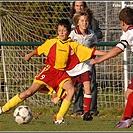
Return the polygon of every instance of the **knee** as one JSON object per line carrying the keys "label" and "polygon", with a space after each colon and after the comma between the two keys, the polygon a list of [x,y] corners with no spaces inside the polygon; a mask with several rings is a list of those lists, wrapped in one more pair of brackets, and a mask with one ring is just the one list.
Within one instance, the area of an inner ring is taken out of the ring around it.
{"label": "knee", "polygon": [[72,88],[67,90],[67,95],[72,95],[73,96],[76,90],[75,88]]}

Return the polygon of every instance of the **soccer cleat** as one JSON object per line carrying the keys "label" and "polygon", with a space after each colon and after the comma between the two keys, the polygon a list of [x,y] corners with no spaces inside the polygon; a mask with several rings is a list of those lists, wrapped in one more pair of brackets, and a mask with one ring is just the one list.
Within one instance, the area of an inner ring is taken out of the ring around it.
{"label": "soccer cleat", "polygon": [[61,120],[57,120],[55,116],[54,119],[53,124],[66,124],[66,123],[63,118]]}
{"label": "soccer cleat", "polygon": [[2,107],[0,107],[0,116],[3,112],[2,111]]}
{"label": "soccer cleat", "polygon": [[85,121],[89,121],[93,120],[93,119],[92,115],[88,112],[86,112],[83,116],[83,120]]}
{"label": "soccer cleat", "polygon": [[128,120],[122,120],[117,123],[115,127],[116,128],[129,128],[131,125],[131,119],[126,119]]}

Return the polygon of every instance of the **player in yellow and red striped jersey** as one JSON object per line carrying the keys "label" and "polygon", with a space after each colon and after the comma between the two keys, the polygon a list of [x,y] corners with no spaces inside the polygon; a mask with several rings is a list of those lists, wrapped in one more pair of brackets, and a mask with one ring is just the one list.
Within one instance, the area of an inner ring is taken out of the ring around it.
{"label": "player in yellow and red striped jersey", "polygon": [[58,26],[58,34],[59,36],[53,39],[47,40],[45,43],[38,47],[33,51],[28,54],[25,55],[25,60],[29,60],[33,55],[39,56],[43,54],[47,56],[47,58],[45,61],[45,66],[43,67],[38,75],[36,75],[32,85],[26,90],[16,95],[8,101],[5,105],[1,107],[1,114],[7,111],[18,104],[19,103],[23,101],[27,98],[31,96],[38,91],[43,91],[44,93],[45,89],[48,89],[51,93],[54,92],[58,88],[57,94],[59,98],[63,90],[67,91],[67,95],[63,101],[61,105],[60,109],[55,118],[54,121],[55,125],[56,123],[60,124],[65,123],[63,119],[71,103],[75,90],[75,89],[72,82],[70,77],[69,76],[66,72],[66,70],[70,70],[71,69],[77,64],[84,61],[89,59],[94,55],[104,55],[106,52],[101,51],[91,48],[86,47],[81,44],[74,42],[68,37],[71,31],[71,26],[70,22],[66,19],[63,19],[59,21]]}

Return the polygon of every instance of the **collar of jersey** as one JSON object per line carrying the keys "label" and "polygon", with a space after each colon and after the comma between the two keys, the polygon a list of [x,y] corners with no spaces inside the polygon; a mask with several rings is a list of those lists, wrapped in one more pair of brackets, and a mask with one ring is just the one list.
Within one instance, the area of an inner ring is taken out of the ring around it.
{"label": "collar of jersey", "polygon": [[71,40],[70,36],[67,40],[63,41],[59,38],[59,36],[56,38],[63,44],[64,44],[71,41]]}
{"label": "collar of jersey", "polygon": [[[82,35],[81,31],[80,31],[79,27],[77,27],[74,29],[76,34],[78,34]],[[87,30],[87,34],[90,34],[89,30]]]}
{"label": "collar of jersey", "polygon": [[133,29],[133,25],[132,25],[128,27],[127,30],[129,30]]}

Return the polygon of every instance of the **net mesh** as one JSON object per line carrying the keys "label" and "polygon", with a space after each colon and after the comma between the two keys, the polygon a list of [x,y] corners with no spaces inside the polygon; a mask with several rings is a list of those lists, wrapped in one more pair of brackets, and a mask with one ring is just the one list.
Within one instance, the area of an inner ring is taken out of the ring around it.
{"label": "net mesh", "polygon": [[[33,57],[29,62],[25,62],[23,58],[24,54],[28,53],[33,50],[37,46],[25,46],[25,42],[43,42],[47,39],[55,37],[57,34],[57,24],[59,19],[65,18],[69,18],[70,12],[71,2],[0,2],[0,12],[1,42],[22,42],[23,46],[3,46],[3,53],[5,64],[7,79],[7,84],[9,92],[9,98],[13,96],[17,93],[22,91],[28,88],[31,84],[35,75],[38,73],[43,64],[45,57]],[[124,91],[123,59],[123,55],[119,55],[119,56],[115,58],[100,64],[96,66],[98,87],[98,106],[101,107],[119,106],[124,105],[124,99],[123,95]],[[87,2],[90,9],[93,10],[94,16],[99,22],[99,26],[102,31],[104,36],[102,41],[119,41],[122,32],[119,24],[118,15],[122,7],[121,1],[113,1],[111,2]],[[51,105],[51,99],[49,95],[45,95],[40,93],[37,93],[31,97],[27,99],[31,104],[38,105]],[[3,59],[1,56],[0,75],[1,89],[0,98],[1,102],[6,101],[5,87],[3,87],[4,80],[3,65]],[[106,46],[104,47],[98,47],[98,49],[107,50],[112,48]],[[132,6],[132,2],[125,2],[126,5]],[[128,57],[130,62],[131,58],[130,51]],[[131,73],[129,73],[130,78]]]}

